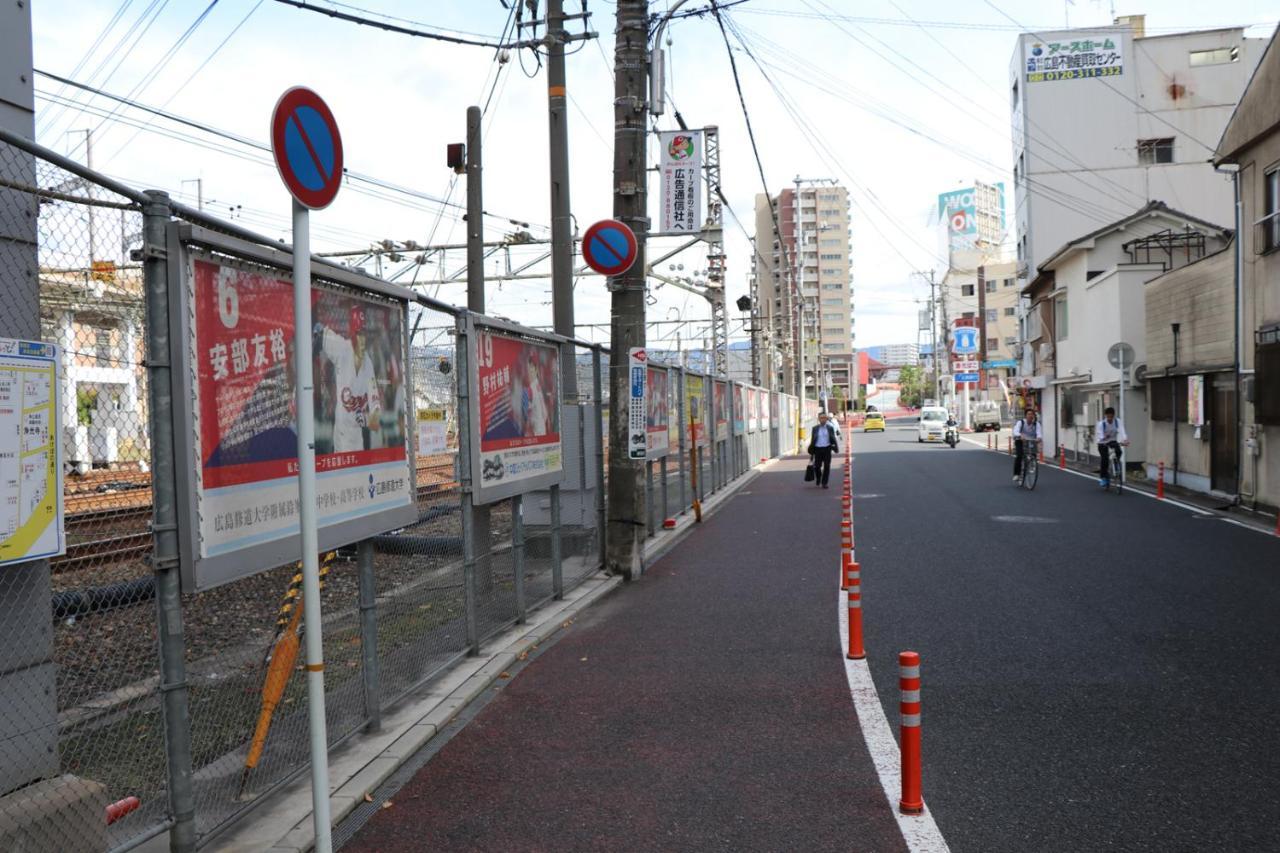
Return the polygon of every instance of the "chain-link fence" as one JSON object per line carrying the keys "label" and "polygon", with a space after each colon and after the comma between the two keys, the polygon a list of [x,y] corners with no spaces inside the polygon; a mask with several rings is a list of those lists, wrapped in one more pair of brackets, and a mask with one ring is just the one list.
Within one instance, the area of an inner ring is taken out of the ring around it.
{"label": "chain-link fence", "polygon": [[[171,303],[184,285],[171,257],[192,227],[264,247],[253,257],[219,254],[265,276],[285,274],[268,258],[270,241],[98,176],[40,148],[0,141],[0,338],[43,340],[60,346],[56,401],[64,470],[57,473],[65,511],[66,552],[50,560],[5,565],[0,574],[0,849],[93,851],[129,849],[168,829],[178,850],[199,847],[308,767],[307,700],[298,643],[300,569],[291,563],[213,584],[178,584],[201,518],[183,511],[185,428],[176,399],[198,377],[182,375],[175,340],[187,331]],[[558,431],[561,475],[481,504],[471,462],[482,457],[466,394],[476,394],[459,333],[466,312],[414,296],[405,317],[408,344],[402,359],[383,354],[379,363],[406,375],[402,443],[412,451],[414,521],[327,554],[321,566],[326,708],[331,747],[379,720],[381,713],[504,629],[599,571],[604,563],[607,471],[608,351],[527,332],[528,340],[572,352],[577,387],[565,388],[557,415],[518,413],[516,420],[543,418]],[[739,386],[721,385],[726,408],[718,410],[712,379],[672,368],[664,392],[667,454],[646,463],[649,533],[690,508],[695,492],[704,499],[769,454],[766,442],[747,434]],[[256,416],[290,425],[289,390],[283,385]],[[322,264],[313,273],[328,291],[351,287],[329,275]],[[17,379],[0,366],[0,407]],[[332,426],[317,430],[318,448],[335,442]],[[687,424],[691,411],[703,431],[697,447]],[[318,390],[317,407],[336,405]]]}

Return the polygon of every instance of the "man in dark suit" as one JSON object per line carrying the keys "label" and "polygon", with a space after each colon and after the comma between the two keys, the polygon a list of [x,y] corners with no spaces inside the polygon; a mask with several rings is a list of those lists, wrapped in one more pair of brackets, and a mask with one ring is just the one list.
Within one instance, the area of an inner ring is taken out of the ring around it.
{"label": "man in dark suit", "polygon": [[839,431],[835,424],[829,421],[828,415],[825,411],[819,413],[819,423],[812,429],[808,452],[812,458],[815,471],[815,485],[825,489],[828,485],[832,457],[838,450]]}

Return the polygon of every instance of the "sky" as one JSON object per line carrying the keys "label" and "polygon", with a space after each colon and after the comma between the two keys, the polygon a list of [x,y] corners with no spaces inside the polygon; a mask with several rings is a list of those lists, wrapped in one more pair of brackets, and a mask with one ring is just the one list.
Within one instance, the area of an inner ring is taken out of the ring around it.
{"label": "sky", "polygon": [[[922,274],[946,269],[936,214],[936,195],[980,181],[1012,184],[1007,69],[1018,32],[1108,24],[1112,15],[1147,13],[1148,33],[1251,24],[1250,36],[1268,36],[1280,14],[1276,0],[1102,2],[1049,0],[747,0],[724,11],[725,36],[710,15],[678,19],[669,26],[668,108],[658,127],[675,129],[674,105],[690,127],[719,126],[722,158],[731,338],[742,339],[744,322],[732,303],[748,291],[755,196],[765,188],[775,194],[796,178],[834,177],[850,189],[856,340],[859,347],[915,340],[918,302],[929,293]],[[264,144],[273,105],[287,87],[306,84],[326,98],[340,124],[348,169],[414,194],[350,180],[331,207],[312,216],[314,251],[360,250],[379,240],[461,244],[465,182],[445,166],[446,144],[464,140],[466,107],[485,105],[484,179],[487,239],[526,229],[535,239],[550,236],[546,75],[535,52],[449,44],[357,25],[268,0],[44,0],[33,7],[36,67]],[[275,238],[288,238],[290,202],[266,153],[37,76],[37,132],[40,142],[83,161],[85,129],[92,129],[94,167],[140,188],[163,189],[193,205],[200,190],[206,209]],[[567,63],[572,210],[580,231],[612,213],[613,2],[588,0],[590,39],[573,43]],[[500,0],[309,0],[315,6],[483,41],[499,41],[510,17]],[[666,348],[681,338],[700,346],[708,331],[709,306],[702,297],[665,285],[651,289],[649,344]],[[489,284],[488,310],[533,327],[551,324],[549,278]],[[465,281],[442,281],[462,268],[462,253],[453,253],[443,266],[390,265],[383,271],[452,303],[465,303]],[[575,306],[581,337],[606,339],[610,303],[602,278],[583,276],[575,284]],[[661,265],[662,273],[688,277],[705,267],[705,252],[695,247]],[[760,158],[757,170],[725,42],[731,45]],[[539,258],[541,246],[512,250],[512,267]],[[650,258],[676,247],[678,240],[651,240]],[[506,259],[494,257],[486,270],[504,272]],[[581,0],[565,0],[568,12],[581,11]],[[685,9],[705,8],[705,0],[689,0]],[[650,192],[656,219],[656,182]]]}

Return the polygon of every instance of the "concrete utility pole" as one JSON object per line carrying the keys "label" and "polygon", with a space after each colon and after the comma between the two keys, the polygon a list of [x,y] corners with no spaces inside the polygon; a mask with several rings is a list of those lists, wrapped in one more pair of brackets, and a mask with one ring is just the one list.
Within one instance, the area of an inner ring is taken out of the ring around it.
{"label": "concrete utility pole", "polygon": [[[470,311],[483,314],[485,310],[484,237],[484,223],[482,177],[482,110],[477,106],[467,107],[465,163],[467,182],[467,212],[466,216],[467,254],[467,306]],[[490,514],[488,505],[474,506],[470,510],[472,533],[476,551],[475,556],[480,582],[486,588],[492,581],[488,557],[490,539]],[[466,500],[471,503],[472,495],[467,495]]]}
{"label": "concrete utility pole", "polygon": [[[551,223],[552,245],[551,255],[553,326],[556,333],[569,338],[575,337],[575,321],[573,283],[573,239],[570,201],[565,54],[566,33],[564,29],[563,0],[548,0],[546,23],[550,172]],[[574,346],[566,346],[561,349],[561,384],[563,398],[566,402],[576,400],[578,395]]]}
{"label": "concrete utility pole", "polygon": [[609,427],[607,569],[631,581],[642,572],[645,510],[645,480],[643,466],[630,460],[626,455],[629,347],[645,346],[645,249],[648,235],[646,165],[648,6],[647,0],[618,0],[615,49],[614,217],[630,226],[636,235],[639,260],[626,273],[610,280],[612,294]]}
{"label": "concrete utility pole", "polygon": [[[985,265],[979,264],[977,271],[976,287],[978,295],[980,338],[979,336],[979,378],[985,378],[985,370],[984,365],[987,360],[987,340],[988,328],[986,312],[986,288]],[[987,385],[981,381],[978,385],[978,400],[983,400]]]}

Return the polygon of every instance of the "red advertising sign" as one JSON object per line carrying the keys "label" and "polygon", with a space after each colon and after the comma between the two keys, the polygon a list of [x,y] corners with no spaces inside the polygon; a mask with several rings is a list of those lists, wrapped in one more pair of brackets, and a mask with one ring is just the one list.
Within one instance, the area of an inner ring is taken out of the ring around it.
{"label": "red advertising sign", "polygon": [[[190,346],[195,381],[196,443],[201,557],[219,555],[297,534],[296,429],[292,357],[294,338],[291,283],[268,272],[198,258],[191,261],[194,338]],[[316,287],[312,297],[314,359],[318,522],[322,526],[413,504],[408,452],[402,306]]]}
{"label": "red advertising sign", "polygon": [[722,441],[727,439],[729,430],[729,396],[727,383],[716,381],[714,385],[714,396],[713,401],[714,405],[715,435],[715,440]]}
{"label": "red advertising sign", "polygon": [[647,371],[646,421],[647,445],[647,458],[660,458],[669,452],[670,419],[670,395],[668,386],[669,378],[668,370],[663,367],[648,366]]}
{"label": "red advertising sign", "polygon": [[477,478],[481,488],[489,488],[560,472],[562,468],[558,351],[555,346],[480,327],[476,335],[476,369],[480,471]]}

